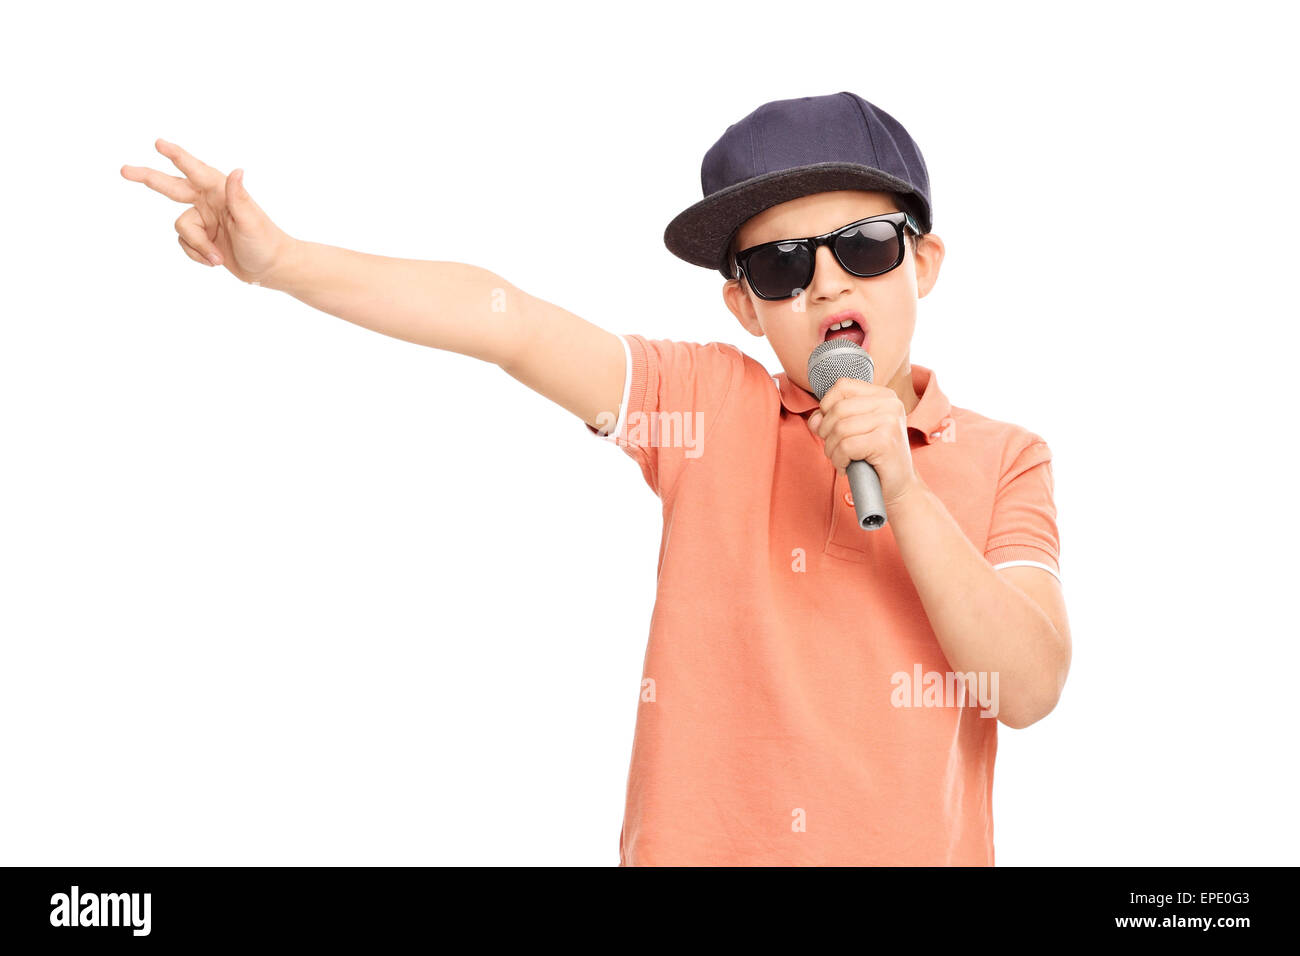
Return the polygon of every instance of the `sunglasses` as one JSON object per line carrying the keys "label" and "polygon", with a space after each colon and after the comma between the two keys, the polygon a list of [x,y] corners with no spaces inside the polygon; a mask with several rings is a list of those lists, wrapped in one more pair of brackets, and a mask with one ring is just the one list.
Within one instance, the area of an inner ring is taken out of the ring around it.
{"label": "sunglasses", "polygon": [[904,229],[920,234],[916,220],[908,213],[900,211],[856,221],[824,235],[800,239],[779,240],[750,247],[735,254],[735,278],[745,277],[756,296],[766,300],[780,300],[795,297],[807,288],[813,276],[818,246],[828,245],[837,262],[846,272],[859,277],[870,277],[883,274],[897,267],[903,260],[905,252]]}

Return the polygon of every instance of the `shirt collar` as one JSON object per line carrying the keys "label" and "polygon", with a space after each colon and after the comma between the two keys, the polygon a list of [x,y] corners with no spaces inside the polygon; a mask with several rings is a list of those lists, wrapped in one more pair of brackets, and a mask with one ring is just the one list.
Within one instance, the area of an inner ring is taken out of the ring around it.
{"label": "shirt collar", "polygon": [[[908,428],[920,433],[926,443],[937,442],[941,438],[943,430],[951,424],[952,407],[948,399],[940,389],[935,375],[931,369],[911,363],[911,370],[913,387],[919,397],[918,403],[907,416]],[[784,371],[775,376],[783,407],[793,413],[803,415],[820,406],[816,396],[793,383]]]}

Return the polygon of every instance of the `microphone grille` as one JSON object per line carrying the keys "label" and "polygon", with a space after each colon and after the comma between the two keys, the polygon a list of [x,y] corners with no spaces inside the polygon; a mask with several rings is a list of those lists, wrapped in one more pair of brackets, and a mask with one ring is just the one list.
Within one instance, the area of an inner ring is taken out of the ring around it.
{"label": "microphone grille", "polygon": [[873,381],[874,367],[869,354],[852,340],[837,338],[825,341],[814,349],[808,360],[808,380],[816,397],[820,400],[840,378],[851,378],[869,383]]}

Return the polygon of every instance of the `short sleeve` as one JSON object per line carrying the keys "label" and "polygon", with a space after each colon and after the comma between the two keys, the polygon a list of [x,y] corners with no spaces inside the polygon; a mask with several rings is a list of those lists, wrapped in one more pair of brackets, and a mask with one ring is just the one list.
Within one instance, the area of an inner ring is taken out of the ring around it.
{"label": "short sleeve", "polygon": [[667,340],[652,340],[636,334],[618,335],[623,344],[627,363],[623,396],[617,419],[607,432],[582,423],[589,433],[615,443],[639,464],[647,485],[663,500],[669,498],[684,467],[693,459],[703,456],[706,440],[743,370],[743,356],[734,346],[715,342],[705,344]]}
{"label": "short sleeve", "polygon": [[985,553],[986,559],[996,568],[1024,565],[1042,567],[1060,580],[1059,557],[1059,535],[1057,525],[1050,448],[1043,439],[1030,433],[1026,441],[1020,443],[1019,451],[1013,453],[1011,463],[1001,476],[995,498]]}

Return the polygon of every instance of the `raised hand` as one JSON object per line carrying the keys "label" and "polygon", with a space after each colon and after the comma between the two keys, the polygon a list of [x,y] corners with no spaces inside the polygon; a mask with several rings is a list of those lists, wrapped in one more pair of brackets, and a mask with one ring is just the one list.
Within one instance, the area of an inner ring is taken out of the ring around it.
{"label": "raised hand", "polygon": [[213,267],[222,265],[242,281],[262,283],[285,264],[295,241],[273,223],[244,187],[242,168],[226,175],[195,158],[177,145],[158,138],[154,147],[183,173],[185,177],[178,177],[147,167],[125,165],[120,168],[123,178],[141,183],[171,199],[190,206],[174,221],[180,246],[192,260]]}

